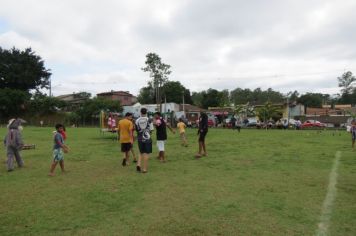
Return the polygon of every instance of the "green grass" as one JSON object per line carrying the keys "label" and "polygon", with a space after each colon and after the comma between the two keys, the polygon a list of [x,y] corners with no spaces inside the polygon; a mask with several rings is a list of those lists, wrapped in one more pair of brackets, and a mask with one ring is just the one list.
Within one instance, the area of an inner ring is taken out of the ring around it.
{"label": "green grass", "polygon": [[[331,235],[356,235],[356,154],[351,151],[350,135],[345,132],[333,136],[331,130],[320,133],[315,131],[245,130],[239,133],[221,129],[210,129],[207,138],[208,157],[197,160],[193,159],[197,149],[196,130],[189,130],[187,135],[190,146],[186,148],[180,146],[179,136],[170,134],[166,149],[168,162],[163,164],[156,160],[157,149],[154,144],[154,154],[150,160],[148,174],[136,174],[134,165],[124,168],[120,165],[122,158],[118,143],[112,140],[113,135],[100,136],[98,129],[89,128],[67,129],[68,141],[71,151],[65,158],[65,163],[68,173],[63,175],[58,168],[55,177],[47,177],[51,161],[52,129],[27,127],[24,130],[24,138],[27,144],[33,143],[37,145],[36,150],[27,150],[22,152],[26,167],[10,173],[6,173],[4,147],[0,148],[0,157],[2,165],[0,169],[0,235],[199,235],[314,235],[320,218],[322,204],[326,195],[330,171],[337,151],[341,151],[342,155],[338,173],[337,193],[333,208],[329,231]],[[6,131],[3,127],[0,131],[0,137],[4,137]]]}

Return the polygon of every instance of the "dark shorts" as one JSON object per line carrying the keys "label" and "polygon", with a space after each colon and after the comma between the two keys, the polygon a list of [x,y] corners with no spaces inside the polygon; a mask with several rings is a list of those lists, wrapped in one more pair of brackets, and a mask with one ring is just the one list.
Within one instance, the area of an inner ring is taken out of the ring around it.
{"label": "dark shorts", "polygon": [[203,131],[205,132],[200,132],[199,136],[199,140],[200,142],[204,142],[205,141],[205,137],[207,133],[207,131]]}
{"label": "dark shorts", "polygon": [[131,150],[132,146],[132,144],[130,143],[121,143],[121,151],[123,152],[127,152]]}
{"label": "dark shorts", "polygon": [[140,153],[144,153],[148,154],[152,153],[152,142],[140,142],[139,140],[138,145]]}

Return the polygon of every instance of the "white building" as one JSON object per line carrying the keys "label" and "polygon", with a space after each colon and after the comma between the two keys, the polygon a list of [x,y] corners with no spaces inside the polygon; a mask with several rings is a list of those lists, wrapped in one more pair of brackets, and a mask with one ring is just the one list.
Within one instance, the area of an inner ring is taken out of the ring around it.
{"label": "white building", "polygon": [[[156,104],[143,104],[137,103],[131,106],[123,106],[123,114],[125,114],[128,112],[132,113],[135,116],[133,117],[137,117],[140,116],[140,112],[141,108],[146,108],[148,112],[153,113],[157,112],[158,111],[157,106]],[[171,112],[173,112],[172,111],[176,113],[179,112],[180,107],[179,104],[173,103],[162,103],[162,113]]]}

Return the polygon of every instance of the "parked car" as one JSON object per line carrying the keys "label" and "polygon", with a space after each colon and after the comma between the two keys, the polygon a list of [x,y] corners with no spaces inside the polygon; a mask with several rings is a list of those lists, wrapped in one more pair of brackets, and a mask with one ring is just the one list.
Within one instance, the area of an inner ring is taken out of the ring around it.
{"label": "parked car", "polygon": [[308,120],[306,121],[302,124],[301,128],[314,127],[326,127],[326,124],[315,120]]}

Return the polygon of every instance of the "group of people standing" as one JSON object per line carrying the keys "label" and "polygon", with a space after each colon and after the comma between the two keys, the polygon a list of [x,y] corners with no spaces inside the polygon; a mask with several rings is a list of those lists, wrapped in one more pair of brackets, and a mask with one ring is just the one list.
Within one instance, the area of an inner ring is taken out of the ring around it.
{"label": "group of people standing", "polygon": [[[142,108],[140,117],[134,122],[132,113],[126,113],[125,118],[119,121],[117,126],[120,138],[121,150],[124,154],[122,165],[126,167],[129,163],[129,154],[132,153],[134,162],[136,162],[136,171],[142,173],[147,173],[149,156],[152,152],[152,132],[156,127],[156,135],[158,154],[157,158],[162,162],[166,162],[165,147],[165,143],[167,139],[167,128],[175,135],[175,131],[163,118],[160,112],[155,112],[153,120],[148,117],[147,108]],[[4,143],[6,147],[7,157],[7,167],[9,172],[14,170],[14,161],[15,159],[19,167],[23,167],[24,163],[22,158],[20,152],[24,145],[21,134],[22,127],[20,119],[14,119],[9,122],[7,135],[5,136]],[[64,154],[69,152],[69,147],[64,143],[67,138],[64,125],[60,124],[55,124],[56,131],[53,132],[53,157],[50,169],[49,176],[54,176],[54,172],[58,163],[63,173],[65,172],[64,165]],[[200,158],[207,155],[205,141],[208,130],[208,117],[205,113],[201,113],[199,120],[199,127],[198,131],[199,139],[199,150],[195,157]],[[180,119],[177,125],[181,138],[182,146],[188,147],[185,132],[186,124]],[[139,157],[136,159],[133,149],[135,130],[139,151]]]}
{"label": "group of people standing", "polygon": [[[147,173],[148,169],[148,163],[149,157],[152,152],[152,132],[156,127],[156,135],[158,154],[157,158],[162,162],[166,162],[165,149],[165,143],[167,139],[167,127],[175,135],[175,131],[163,118],[160,112],[155,112],[153,121],[148,117],[146,108],[142,108],[140,112],[141,114],[139,118],[134,122],[132,113],[126,113],[124,119],[120,120],[118,124],[119,140],[121,144],[121,151],[125,154],[121,165],[125,166],[129,164],[129,153],[133,152],[134,134],[134,130],[137,134],[137,141],[140,154],[136,163],[136,171],[142,173]],[[208,131],[208,116],[203,112],[200,117],[198,134],[199,136],[199,150],[195,157],[199,158],[207,155],[205,143],[205,137]],[[185,130],[186,126],[181,119],[177,125],[183,146],[188,146],[185,134]]]}

